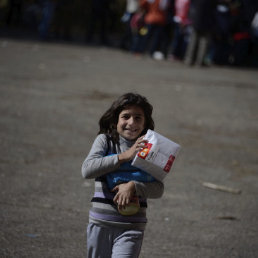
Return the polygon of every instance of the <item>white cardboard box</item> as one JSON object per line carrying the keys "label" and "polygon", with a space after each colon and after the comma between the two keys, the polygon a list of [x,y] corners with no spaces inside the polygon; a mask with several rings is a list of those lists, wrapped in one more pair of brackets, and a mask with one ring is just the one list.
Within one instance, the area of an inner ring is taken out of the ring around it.
{"label": "white cardboard box", "polygon": [[174,161],[181,147],[176,143],[161,135],[151,130],[148,130],[144,138],[144,139],[148,140],[147,146],[141,151],[137,153],[133,161],[132,160],[132,165],[141,169],[147,172],[151,175],[158,180],[162,181],[167,175],[170,171]]}

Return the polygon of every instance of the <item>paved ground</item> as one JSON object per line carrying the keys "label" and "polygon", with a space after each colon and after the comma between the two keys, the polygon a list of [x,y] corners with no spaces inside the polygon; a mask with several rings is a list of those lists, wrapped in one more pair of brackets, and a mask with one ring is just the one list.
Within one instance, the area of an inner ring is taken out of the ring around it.
{"label": "paved ground", "polygon": [[[138,58],[114,49],[98,48],[90,48],[85,46],[67,45],[9,40],[1,38],[0,43],[0,170],[0,192],[0,221],[1,225],[0,242],[0,257],[57,257],[70,258],[85,257],[85,232],[93,187],[93,180],[85,181],[81,176],[80,167],[98,130],[98,119],[116,97],[128,91],[136,91],[147,96],[154,107],[154,116],[157,131],[182,145],[182,151],[165,183],[166,189],[162,199],[149,201],[149,221],[140,258],[222,258],[253,258],[258,257],[258,174],[258,114],[258,83],[257,71],[217,67],[206,69],[185,67],[181,64],[166,62],[156,62],[148,58]],[[241,190],[239,194],[222,191],[213,190],[203,186],[203,181]]]}

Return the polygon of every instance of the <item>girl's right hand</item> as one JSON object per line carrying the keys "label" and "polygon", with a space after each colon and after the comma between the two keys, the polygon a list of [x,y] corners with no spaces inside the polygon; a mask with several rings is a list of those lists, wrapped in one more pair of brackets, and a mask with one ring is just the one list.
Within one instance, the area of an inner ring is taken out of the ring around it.
{"label": "girl's right hand", "polygon": [[144,139],[143,140],[144,136],[142,136],[138,138],[135,143],[131,148],[124,152],[118,155],[119,162],[122,163],[132,160],[135,157],[136,153],[142,150],[148,141]]}

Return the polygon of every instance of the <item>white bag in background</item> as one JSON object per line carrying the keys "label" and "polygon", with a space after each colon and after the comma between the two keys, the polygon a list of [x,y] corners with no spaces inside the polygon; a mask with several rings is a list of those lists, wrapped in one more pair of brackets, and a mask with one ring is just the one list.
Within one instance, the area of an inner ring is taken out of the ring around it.
{"label": "white bag in background", "polygon": [[178,153],[181,146],[158,133],[151,130],[148,130],[146,135],[145,135],[144,139],[148,140],[146,147],[141,151],[137,153],[133,161],[132,160],[132,165],[141,169],[152,175],[155,179],[162,181],[166,177],[169,172]]}

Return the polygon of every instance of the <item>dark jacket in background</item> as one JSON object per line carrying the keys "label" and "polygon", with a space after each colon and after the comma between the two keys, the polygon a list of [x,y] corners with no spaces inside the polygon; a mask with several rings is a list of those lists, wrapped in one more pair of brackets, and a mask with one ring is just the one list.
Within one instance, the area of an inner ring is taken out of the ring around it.
{"label": "dark jacket in background", "polygon": [[210,32],[213,26],[214,22],[214,13],[216,6],[216,1],[214,0],[193,0],[192,3],[192,9],[193,7],[192,16],[193,26],[195,30],[199,33],[204,34]]}

